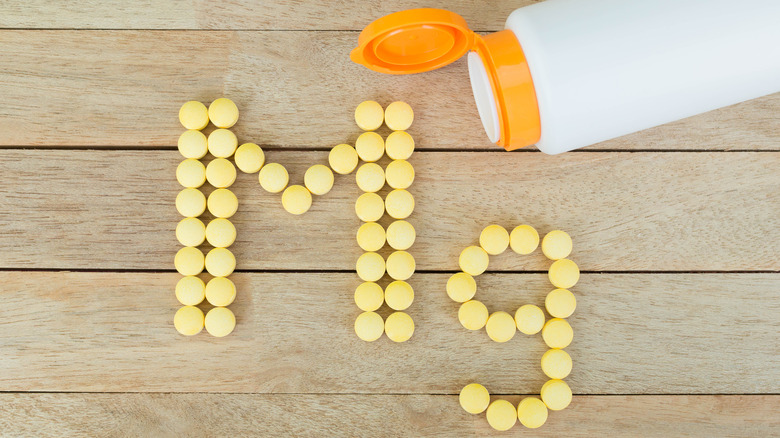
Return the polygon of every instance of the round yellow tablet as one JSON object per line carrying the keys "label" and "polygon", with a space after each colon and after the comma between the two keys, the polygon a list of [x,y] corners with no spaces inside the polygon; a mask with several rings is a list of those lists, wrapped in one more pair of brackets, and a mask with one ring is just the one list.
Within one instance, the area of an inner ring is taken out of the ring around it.
{"label": "round yellow tablet", "polygon": [[203,103],[196,101],[188,101],[182,105],[179,111],[179,120],[184,127],[189,130],[201,130],[207,126],[209,121],[208,112],[207,108]]}
{"label": "round yellow tablet", "polygon": [[563,289],[555,289],[548,294],[545,300],[545,307],[550,315],[557,318],[566,318],[572,315],[576,307],[576,297],[569,290]]}
{"label": "round yellow tablet", "polygon": [[499,225],[494,224],[487,227],[481,232],[479,240],[481,247],[490,255],[498,255],[504,252],[510,243],[510,236],[506,229]]}
{"label": "round yellow tablet", "polygon": [[555,318],[548,320],[542,330],[542,336],[544,341],[550,348],[559,349],[566,348],[573,341],[573,329],[565,319]]}
{"label": "round yellow tablet", "polygon": [[216,277],[225,277],[231,274],[234,270],[236,266],[236,261],[234,256],[231,251],[226,248],[214,248],[209,251],[205,258],[205,268],[210,274]]}
{"label": "round yellow tablet", "polygon": [[549,377],[553,379],[564,379],[569,375],[572,369],[572,360],[570,356],[566,351],[559,349],[550,349],[541,357],[541,367],[543,372]]}
{"label": "round yellow tablet", "polygon": [[414,169],[408,161],[404,160],[394,160],[388,164],[385,171],[386,179],[389,186],[395,189],[405,189],[409,187],[414,180],[415,174]]}
{"label": "round yellow tablet", "polygon": [[192,306],[200,304],[203,300],[205,296],[205,283],[199,278],[195,276],[185,276],[178,281],[175,290],[176,297],[180,303],[186,306]]}
{"label": "round yellow tablet", "polygon": [[229,335],[234,330],[236,323],[235,317],[232,311],[225,307],[214,307],[205,315],[205,327],[208,333],[216,337],[223,337]]}
{"label": "round yellow tablet", "polygon": [[569,386],[562,380],[556,379],[552,379],[545,383],[542,387],[540,392],[541,398],[545,405],[551,410],[558,411],[564,409],[571,403],[572,397],[572,392]]}
{"label": "round yellow tablet", "polygon": [[539,398],[533,397],[526,397],[519,404],[517,410],[518,419],[522,425],[528,428],[533,429],[540,427],[546,422],[548,415],[548,411],[547,407]]}
{"label": "round yellow tablet", "polygon": [[385,149],[384,139],[380,135],[375,132],[365,132],[356,139],[355,145],[355,149],[360,159],[366,162],[376,162],[384,155]]}
{"label": "round yellow tablet", "polygon": [[234,193],[227,189],[216,189],[208,196],[208,209],[211,214],[218,218],[228,218],[234,215],[238,208],[238,200]]}
{"label": "round yellow tablet", "polygon": [[395,189],[388,193],[385,200],[385,207],[388,214],[395,219],[404,219],[410,216],[414,210],[415,204],[413,196],[407,190],[401,189]]}
{"label": "round yellow tablet", "polygon": [[284,190],[281,201],[284,209],[290,213],[296,215],[302,214],[308,211],[312,204],[312,199],[311,192],[303,186],[297,185],[291,185]]}
{"label": "round yellow tablet", "polygon": [[339,144],[330,151],[328,158],[330,167],[337,173],[342,174],[349,174],[357,167],[358,161],[358,155],[354,148],[347,144]]}
{"label": "round yellow tablet", "polygon": [[224,218],[214,218],[205,228],[205,238],[209,244],[215,247],[221,247],[226,248],[233,244],[236,238],[236,228],[230,221]]}
{"label": "round yellow tablet", "polygon": [[239,117],[239,112],[235,103],[231,100],[227,98],[218,98],[209,105],[208,112],[208,117],[214,125],[220,128],[229,128],[236,124]]}
{"label": "round yellow tablet", "polygon": [[256,144],[252,143],[244,143],[236,149],[234,158],[236,166],[244,173],[254,173],[259,171],[263,166],[265,162],[265,157],[262,148]]}
{"label": "round yellow tablet", "polygon": [[177,240],[184,246],[190,246],[194,247],[202,244],[206,236],[206,227],[201,220],[193,217],[183,218],[177,225],[176,232]]}
{"label": "round yellow tablet", "polygon": [[385,175],[382,167],[375,163],[366,163],[359,167],[356,173],[356,181],[359,188],[365,192],[377,192],[384,186],[385,180]]}
{"label": "round yellow tablet", "polygon": [[534,228],[528,225],[521,225],[514,228],[510,234],[510,246],[514,252],[523,255],[531,254],[538,246],[539,242],[539,234]]}
{"label": "round yellow tablet", "polygon": [[545,316],[542,310],[537,306],[529,304],[519,307],[514,316],[516,326],[521,333],[529,335],[535,334],[542,330],[545,323]]}
{"label": "round yellow tablet", "polygon": [[187,130],[178,138],[178,149],[182,156],[186,158],[200,159],[205,156],[208,150],[207,147],[207,137],[200,130]]}
{"label": "round yellow tablet", "polygon": [[500,399],[494,401],[488,406],[486,414],[487,420],[490,426],[494,429],[500,431],[505,431],[511,429],[515,424],[517,420],[517,412],[514,406],[509,401]]}
{"label": "round yellow tablet", "polygon": [[355,121],[360,128],[366,131],[372,131],[378,129],[382,124],[384,120],[384,111],[381,105],[374,101],[364,101],[357,106],[355,112]]}
{"label": "round yellow tablet", "polygon": [[177,180],[182,186],[190,188],[197,188],[203,185],[206,180],[206,170],[204,165],[197,159],[185,159],[177,166],[176,175]]}
{"label": "round yellow tablet", "polygon": [[275,163],[270,163],[263,166],[260,170],[258,176],[261,187],[265,190],[271,193],[277,193],[282,191],[287,185],[289,181],[289,175],[286,169],[281,164]]}
{"label": "round yellow tablet", "polygon": [[174,316],[174,328],[181,334],[187,336],[192,336],[197,334],[204,328],[204,317],[203,313],[199,308],[192,306],[184,306],[177,310],[176,314]]}
{"label": "round yellow tablet", "polygon": [[384,292],[381,286],[374,282],[364,282],[357,287],[354,294],[354,299],[357,306],[363,311],[372,312],[380,308],[384,300]]}
{"label": "round yellow tablet", "polygon": [[226,188],[232,185],[236,178],[236,170],[233,164],[228,160],[224,158],[216,158],[210,162],[206,167],[206,179],[211,185],[217,188]]}
{"label": "round yellow tablet", "polygon": [[569,259],[560,259],[553,262],[549,269],[548,274],[549,280],[555,287],[563,289],[568,289],[574,286],[579,281],[580,272],[576,263]]}
{"label": "round yellow tablet", "polygon": [[487,307],[481,302],[475,300],[471,300],[461,304],[458,313],[459,322],[467,329],[472,330],[478,330],[485,326],[489,316]]}
{"label": "round yellow tablet", "polygon": [[383,247],[385,243],[385,231],[382,226],[375,222],[367,222],[360,226],[357,232],[357,236],[356,236],[358,245],[364,250],[370,252],[377,251]]}
{"label": "round yellow tablet", "polygon": [[406,280],[412,276],[415,270],[416,266],[415,260],[411,254],[405,251],[395,251],[389,255],[386,262],[386,269],[389,276],[395,280]]}
{"label": "round yellow tablet", "polygon": [[476,292],[477,288],[476,282],[472,276],[464,272],[460,272],[452,275],[448,280],[446,286],[446,292],[451,299],[457,302],[465,302],[473,298]]}
{"label": "round yellow tablet", "polygon": [[359,257],[356,263],[356,270],[358,275],[363,281],[374,282],[380,279],[385,274],[385,262],[381,255],[375,252],[366,252]]}
{"label": "round yellow tablet", "polygon": [[514,319],[508,312],[498,311],[490,315],[485,326],[487,334],[493,341],[501,343],[511,340],[514,336],[517,330]]}
{"label": "round yellow tablet", "polygon": [[233,282],[227,278],[223,277],[213,277],[205,287],[205,297],[209,303],[215,306],[228,306],[234,302],[236,295],[236,288]]}
{"label": "round yellow tablet", "polygon": [[385,119],[385,123],[392,131],[406,131],[411,125],[414,118],[414,114],[410,105],[404,102],[396,101],[389,104],[385,110],[384,119]]}
{"label": "round yellow tablet", "polygon": [[414,329],[414,323],[411,317],[407,314],[403,312],[394,312],[387,317],[384,329],[386,334],[390,340],[398,343],[407,341],[413,335]]}
{"label": "round yellow tablet", "polygon": [[414,227],[409,222],[402,220],[398,220],[391,223],[386,230],[386,238],[387,242],[393,249],[400,250],[406,250],[412,246],[416,238],[416,233]]}
{"label": "round yellow tablet", "polygon": [[379,339],[384,331],[384,322],[379,314],[369,311],[359,314],[355,321],[354,328],[357,335],[363,341],[371,342]]}
{"label": "round yellow tablet", "polygon": [[472,383],[463,387],[459,395],[459,401],[462,408],[467,412],[473,414],[478,414],[484,412],[488,407],[490,400],[490,396],[488,390],[482,385],[476,383]]}
{"label": "round yellow tablet", "polygon": [[546,257],[552,260],[557,260],[566,258],[571,253],[573,244],[570,236],[565,231],[555,230],[546,234],[542,240],[542,251]]}
{"label": "round yellow tablet", "polygon": [[395,131],[390,133],[385,140],[385,147],[386,153],[392,160],[407,160],[413,153],[415,146],[415,142],[411,135],[404,131]]}
{"label": "round yellow tablet", "polygon": [[355,212],[360,219],[365,222],[371,222],[379,220],[383,216],[385,209],[384,202],[380,196],[375,193],[364,193],[356,199],[355,208]]}
{"label": "round yellow tablet", "polygon": [[196,217],[201,215],[206,209],[206,197],[201,191],[195,188],[186,188],[178,193],[175,203],[178,212],[185,217]]}
{"label": "round yellow tablet", "polygon": [[305,172],[304,179],[304,183],[307,189],[314,195],[323,195],[327,193],[332,189],[334,182],[334,175],[329,167],[319,164],[311,167]]}
{"label": "round yellow tablet", "polygon": [[411,306],[414,299],[414,292],[412,287],[407,282],[398,280],[390,283],[385,289],[384,294],[385,301],[390,308],[397,311],[404,310]]}
{"label": "round yellow tablet", "polygon": [[227,129],[216,129],[209,134],[208,139],[208,150],[213,156],[221,158],[227,158],[232,156],[236,151],[238,144],[237,138],[233,132]]}
{"label": "round yellow tablet", "polygon": [[175,256],[174,261],[175,268],[181,275],[188,276],[192,276],[200,274],[204,268],[204,255],[198,248],[192,247],[184,247],[179,250]]}
{"label": "round yellow tablet", "polygon": [[488,267],[489,259],[487,252],[482,248],[478,246],[469,246],[462,251],[459,257],[459,265],[461,270],[473,276],[481,275]]}

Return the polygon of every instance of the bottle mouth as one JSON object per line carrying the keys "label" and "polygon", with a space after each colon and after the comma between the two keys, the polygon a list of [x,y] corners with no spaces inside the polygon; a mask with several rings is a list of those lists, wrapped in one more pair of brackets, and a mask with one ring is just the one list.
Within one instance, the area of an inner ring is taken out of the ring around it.
{"label": "bottle mouth", "polygon": [[498,112],[498,108],[493,91],[490,79],[483,61],[481,57],[477,53],[472,51],[468,55],[468,68],[472,90],[479,115],[486,133],[491,142],[496,143],[500,140],[500,128]]}

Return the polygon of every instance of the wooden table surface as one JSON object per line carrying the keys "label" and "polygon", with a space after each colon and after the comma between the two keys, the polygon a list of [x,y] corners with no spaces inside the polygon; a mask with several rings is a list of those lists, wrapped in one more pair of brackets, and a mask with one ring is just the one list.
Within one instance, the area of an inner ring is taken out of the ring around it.
{"label": "wooden table surface", "polygon": [[[780,93],[557,156],[547,156],[532,148],[514,153],[502,152],[486,140],[472,98],[464,60],[430,74],[386,76],[353,64],[347,56],[363,26],[386,13],[421,5],[413,1],[280,2],[177,0],[151,2],[12,0],[0,5],[0,295],[0,433],[4,436],[277,436],[448,436],[495,435],[482,415],[468,415],[458,405],[457,392],[474,380],[515,403],[525,394],[536,394],[545,379],[538,364],[545,347],[539,336],[519,336],[505,344],[491,343],[483,331],[467,332],[457,323],[457,306],[443,292],[447,277],[457,269],[457,255],[487,224],[532,224],[542,233],[559,227],[572,235],[583,278],[574,289],[579,305],[572,318],[574,369],[567,380],[576,394],[570,408],[553,414],[533,436],[780,436]],[[316,199],[310,213],[295,218],[282,210],[279,196],[262,191],[254,175],[240,174],[234,188],[242,206],[234,219],[240,237],[232,248],[238,259],[235,333],[225,338],[179,336],[174,328],[176,225],[178,107],[186,100],[210,101],[225,95],[239,105],[238,141],[261,143],[269,160],[285,164],[298,184],[307,166],[324,162],[331,146],[357,138],[352,112],[362,100],[407,101],[416,111],[413,193],[418,205],[410,220],[417,228],[415,302],[408,311],[417,325],[413,339],[405,343],[358,341],[351,326],[359,312],[354,302],[357,219],[352,206],[359,193],[352,176],[338,176],[332,193]],[[512,310],[525,303],[542,304],[549,286],[543,273],[549,264],[540,254],[524,257],[507,254],[492,259],[489,273],[479,278],[479,297],[492,309]],[[476,31],[498,31],[509,12],[531,1],[456,1],[426,3],[460,12]],[[519,425],[501,436],[531,435]]]}

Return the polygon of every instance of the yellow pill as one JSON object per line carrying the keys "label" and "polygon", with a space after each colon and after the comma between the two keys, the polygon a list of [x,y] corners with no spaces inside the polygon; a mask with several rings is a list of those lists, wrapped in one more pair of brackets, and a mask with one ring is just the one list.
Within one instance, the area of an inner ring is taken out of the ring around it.
{"label": "yellow pill", "polygon": [[205,228],[205,238],[209,244],[215,247],[221,247],[226,248],[233,244],[236,238],[236,228],[230,221],[224,218],[214,218]]}
{"label": "yellow pill", "polygon": [[386,238],[387,242],[393,249],[400,250],[406,250],[412,246],[416,238],[416,233],[414,227],[408,222],[403,220],[399,220],[391,223],[388,227],[386,233]]}
{"label": "yellow pill", "polygon": [[207,145],[207,138],[200,130],[187,130],[178,138],[178,149],[182,156],[186,158],[200,159],[205,156],[208,150]]}
{"label": "yellow pill", "polygon": [[384,154],[385,150],[385,146],[383,138],[375,132],[365,132],[358,137],[355,144],[355,149],[360,159],[366,162],[377,162]]}
{"label": "yellow pill", "polygon": [[545,322],[545,317],[543,311],[537,306],[528,304],[520,307],[515,314],[515,323],[519,331],[524,334],[531,335],[540,332],[544,326]]}
{"label": "yellow pill", "polygon": [[323,195],[327,193],[332,189],[334,182],[334,175],[330,168],[326,166],[318,164],[311,167],[305,172],[304,179],[304,183],[307,189],[314,195]]}
{"label": "yellow pill", "polygon": [[485,326],[489,316],[487,307],[481,302],[475,300],[470,300],[460,305],[458,316],[460,322],[464,328],[471,330],[478,330]]}
{"label": "yellow pill", "polygon": [[414,210],[415,204],[413,196],[407,190],[401,189],[395,189],[388,193],[385,200],[385,207],[388,214],[395,219],[404,219],[410,216]]}
{"label": "yellow pill", "polygon": [[547,321],[542,330],[542,336],[544,341],[550,348],[559,349],[566,348],[573,341],[573,329],[566,320],[558,318],[554,318]]}
{"label": "yellow pill", "polygon": [[265,157],[262,148],[256,144],[252,143],[245,143],[238,147],[235,152],[235,156],[234,158],[236,166],[244,173],[254,173],[259,171],[263,166],[265,162]]}
{"label": "yellow pill", "polygon": [[553,262],[549,269],[548,274],[549,280],[555,287],[563,289],[568,289],[574,286],[579,281],[580,272],[576,263],[569,259],[560,259]]}
{"label": "yellow pill", "polygon": [[184,246],[190,246],[194,247],[202,244],[206,236],[206,227],[201,220],[193,217],[183,218],[177,225],[176,232],[177,240]]}
{"label": "yellow pill", "polygon": [[374,282],[380,279],[385,274],[385,262],[381,255],[380,255],[375,252],[366,252],[359,257],[356,263],[356,270],[358,275],[363,281]]}
{"label": "yellow pill", "polygon": [[239,112],[237,106],[232,100],[225,98],[219,98],[211,103],[208,109],[208,117],[214,125],[220,128],[229,128],[236,124],[239,117]]}
{"label": "yellow pill", "polygon": [[198,248],[192,247],[184,247],[179,250],[175,256],[174,261],[175,268],[181,275],[188,276],[192,276],[200,274],[204,268],[204,255]]}
{"label": "yellow pill", "polygon": [[180,303],[186,306],[192,306],[200,304],[203,300],[205,296],[205,283],[199,278],[195,276],[185,276],[178,281],[175,290],[176,297]]}
{"label": "yellow pill", "polygon": [[384,300],[384,292],[380,286],[374,282],[364,282],[357,287],[354,294],[354,299],[357,306],[363,311],[372,312],[380,308]]}
{"label": "yellow pill", "polygon": [[238,208],[238,199],[229,189],[216,189],[208,196],[208,209],[211,214],[218,218],[228,218],[234,215]]}
{"label": "yellow pill", "polygon": [[190,188],[197,188],[203,185],[206,180],[206,170],[204,165],[197,159],[185,159],[177,166],[176,177],[178,181],[182,186]]}
{"label": "yellow pill", "polygon": [[184,306],[179,309],[174,316],[174,325],[176,330],[181,334],[187,336],[192,336],[197,334],[204,328],[204,317],[203,313],[199,308],[192,306]]}
{"label": "yellow pill", "polygon": [[548,410],[546,405],[539,399],[535,397],[527,397],[520,401],[517,410],[517,415],[520,422],[525,427],[533,429],[540,427],[546,422],[548,415]]}
{"label": "yellow pill", "polygon": [[289,181],[289,175],[286,169],[281,164],[275,163],[269,163],[261,168],[258,176],[261,187],[265,190],[271,193],[278,193],[285,189]]}
{"label": "yellow pill", "polygon": [[415,146],[415,142],[411,135],[404,131],[395,131],[389,134],[385,140],[385,149],[387,156],[394,160],[407,160],[413,153]]}
{"label": "yellow pill", "polygon": [[556,379],[551,379],[542,386],[540,393],[542,400],[548,409],[556,411],[564,409],[571,403],[572,397],[572,392],[569,386],[562,380]]}
{"label": "yellow pill", "polygon": [[484,412],[488,407],[490,400],[490,396],[488,390],[482,385],[476,383],[472,383],[463,387],[459,395],[459,401],[462,408],[467,412],[473,414],[478,414]]}
{"label": "yellow pill", "polygon": [[414,299],[414,292],[412,287],[406,281],[392,281],[385,289],[384,294],[385,301],[390,308],[397,311],[404,310],[411,306]]}
{"label": "yellow pill", "polygon": [[558,230],[554,230],[546,234],[542,240],[542,251],[546,257],[552,260],[557,260],[566,258],[571,253],[573,245],[571,237],[566,232]]}
{"label": "yellow pill", "polygon": [[448,280],[446,286],[446,292],[451,299],[457,302],[465,302],[473,298],[476,292],[477,287],[476,282],[472,276],[464,272],[460,272],[451,276]]}
{"label": "yellow pill", "polygon": [[364,101],[358,105],[355,111],[355,120],[357,125],[362,129],[366,131],[372,131],[377,129],[382,125],[384,118],[384,111],[381,105],[374,101]]}
{"label": "yellow pill", "polygon": [[303,186],[297,185],[292,185],[284,190],[281,201],[284,209],[290,213],[296,215],[302,214],[308,211],[312,204],[312,199],[311,192]]}
{"label": "yellow pill", "polygon": [[511,429],[515,424],[517,420],[517,412],[514,406],[509,401],[503,400],[496,400],[491,403],[487,409],[486,416],[489,425],[494,429],[500,431],[505,431]]}
{"label": "yellow pill", "polygon": [[232,185],[236,178],[236,170],[233,164],[225,158],[217,158],[208,163],[206,170],[206,179],[211,185],[217,188],[226,188]]}
{"label": "yellow pill", "polygon": [[521,225],[514,228],[510,234],[510,246],[514,252],[523,255],[531,254],[537,247],[539,243],[539,236],[537,231],[532,227],[528,225]]}
{"label": "yellow pill", "polygon": [[511,340],[514,336],[517,330],[514,318],[506,312],[498,311],[490,315],[485,326],[487,334],[493,341],[501,343]]}
{"label": "yellow pill", "polygon": [[413,167],[408,161],[402,160],[395,160],[389,163],[385,171],[386,179],[389,186],[395,189],[405,189],[411,186],[412,182],[414,181],[415,173]]}
{"label": "yellow pill", "polygon": [[200,190],[193,188],[186,188],[177,195],[175,203],[177,209],[180,214],[185,217],[196,217],[201,215],[206,209],[206,197]]}
{"label": "yellow pill", "polygon": [[406,280],[412,276],[415,270],[416,266],[415,260],[411,254],[405,251],[395,251],[389,255],[386,262],[386,269],[389,276],[396,280]]}
{"label": "yellow pill", "polygon": [[487,227],[481,232],[479,240],[481,247],[490,255],[498,255],[504,252],[510,243],[510,236],[506,229],[499,225],[494,224]]}
{"label": "yellow pill", "polygon": [[489,259],[487,252],[482,248],[478,246],[469,246],[462,251],[459,257],[459,265],[461,270],[473,276],[481,275],[488,267]]}
{"label": "yellow pill", "polygon": [[356,199],[355,207],[355,211],[360,220],[367,222],[371,222],[379,220],[383,216],[385,209],[384,201],[377,193],[364,193]]}
{"label": "yellow pill", "polygon": [[411,317],[407,314],[403,312],[394,312],[388,316],[385,322],[384,330],[389,339],[398,343],[407,341],[413,335],[414,329],[414,323]]}
{"label": "yellow pill", "polygon": [[358,154],[352,146],[345,144],[339,144],[330,151],[328,158],[330,167],[337,173],[342,174],[349,174],[357,167],[358,161]]}
{"label": "yellow pill", "polygon": [[234,302],[236,295],[236,288],[233,282],[227,278],[223,277],[213,277],[205,287],[205,297],[209,303],[215,306],[228,306]]}
{"label": "yellow pill", "polygon": [[366,163],[359,167],[356,173],[356,181],[359,188],[365,192],[377,192],[384,186],[385,180],[385,175],[382,167],[375,163]]}
{"label": "yellow pill", "polygon": [[566,318],[572,315],[576,307],[576,297],[569,290],[563,289],[555,289],[548,294],[545,300],[545,307],[551,316],[559,318]]}
{"label": "yellow pill", "polygon": [[205,268],[210,274],[216,277],[225,277],[231,274],[234,270],[236,266],[236,261],[234,256],[231,251],[225,248],[214,248],[209,251],[205,258]]}
{"label": "yellow pill", "polygon": [[354,328],[357,335],[362,341],[372,342],[380,338],[384,330],[384,323],[380,315],[371,311],[367,311],[360,314],[355,321]]}
{"label": "yellow pill", "polygon": [[382,226],[375,222],[367,222],[359,227],[356,237],[358,245],[364,250],[370,252],[377,251],[383,247],[385,243],[385,231]]}
{"label": "yellow pill", "polygon": [[208,150],[213,156],[221,158],[227,158],[232,156],[236,151],[238,144],[237,138],[233,132],[227,129],[216,129],[209,134],[208,139]]}
{"label": "yellow pill", "polygon": [[209,121],[208,112],[207,108],[203,103],[196,101],[188,101],[182,105],[179,111],[179,120],[184,127],[189,130],[201,130],[207,126]]}
{"label": "yellow pill", "polygon": [[569,375],[572,369],[572,360],[570,356],[566,351],[559,349],[550,349],[541,357],[541,367],[544,373],[549,377],[553,379],[563,379]]}
{"label": "yellow pill", "polygon": [[235,317],[232,311],[224,307],[214,307],[205,315],[205,327],[208,333],[216,337],[223,337],[229,335],[234,330],[236,323]]}
{"label": "yellow pill", "polygon": [[406,131],[411,125],[414,118],[414,114],[410,105],[404,102],[396,101],[389,104],[385,110],[384,119],[385,119],[385,123],[392,131]]}

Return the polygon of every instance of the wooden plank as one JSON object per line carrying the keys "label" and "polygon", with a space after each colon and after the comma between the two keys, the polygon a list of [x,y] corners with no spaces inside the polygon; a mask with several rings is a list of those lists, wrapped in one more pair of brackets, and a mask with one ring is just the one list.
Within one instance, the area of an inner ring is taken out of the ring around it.
{"label": "wooden plank", "polygon": [[[467,383],[478,381],[497,394],[536,394],[545,380],[538,362],[546,349],[540,336],[518,336],[503,345],[490,341],[484,331],[469,332],[457,320],[458,305],[447,298],[444,288],[448,274],[417,274],[409,281],[416,291],[414,304],[407,310],[417,326],[412,340],[396,345],[384,337],[372,344],[358,340],[353,331],[353,321],[360,312],[353,302],[353,290],[360,282],[354,273],[315,273],[233,274],[239,295],[231,308],[237,316],[237,328],[228,338],[213,338],[205,333],[189,338],[176,334],[171,322],[178,306],[172,290],[180,277],[174,273],[106,273],[2,272],[0,277],[3,318],[1,322],[0,391],[57,391],[341,393],[455,394]],[[576,365],[567,380],[576,394],[780,393],[780,307],[779,274],[585,274],[574,290],[579,306],[570,321],[576,336],[568,350]],[[551,287],[542,274],[493,274],[480,276],[478,296],[491,310],[513,311],[525,303],[541,304]]]}
{"label": "wooden plank", "polygon": [[[776,207],[780,202],[779,153],[580,153],[550,157],[543,154],[424,152],[411,157],[418,176],[411,190],[416,199],[416,211],[410,218],[419,236],[412,250],[420,270],[457,270],[457,256],[464,247],[477,243],[481,229],[494,221],[509,228],[521,223],[533,224],[542,233],[558,228],[568,231],[576,242],[573,257],[585,271],[780,270],[780,220]],[[172,270],[173,254],[180,248],[173,231],[180,218],[173,205],[179,187],[173,175],[180,156],[176,151],[105,151],[5,150],[0,155],[0,231],[0,268],[111,269]],[[241,175],[233,188],[242,203],[234,219],[240,236],[232,248],[242,270],[352,270],[361,251],[353,239],[360,223],[352,208],[359,193],[352,176],[338,176],[334,189],[325,197],[318,197],[309,213],[296,217],[282,210],[279,195],[262,191],[254,175]],[[326,152],[268,151],[268,160],[284,163],[290,168],[293,182],[301,183],[305,168],[316,163],[326,163]],[[510,252],[492,259],[490,270],[544,270],[550,265],[539,251],[525,258]]]}
{"label": "wooden plank", "polygon": [[[31,394],[8,393],[0,395],[3,407],[0,422],[5,434],[24,436],[140,436],[173,437],[186,435],[255,436],[377,436],[494,436],[483,415],[470,415],[459,408],[456,396],[410,395],[323,395],[203,394]],[[551,437],[635,436],[652,437],[685,436],[712,437],[774,436],[780,433],[780,395],[758,396],[577,396],[567,410],[550,413],[547,424],[533,432],[534,436]],[[530,432],[519,424],[501,436],[525,436]],[[504,397],[516,404],[520,397]]]}
{"label": "wooden plank", "polygon": [[[325,148],[357,138],[352,112],[359,102],[371,98],[386,104],[394,100],[405,100],[413,106],[418,117],[410,130],[421,148],[474,149],[498,149],[487,140],[474,104],[464,59],[438,71],[423,74],[398,76],[378,74],[349,61],[348,54],[358,40],[355,32],[81,31],[24,31],[0,30],[0,58],[15,60],[0,65],[0,92],[5,102],[0,111],[0,146],[173,146],[182,130],[176,118],[180,104],[193,98],[207,102],[223,95],[236,100],[242,115],[235,129],[241,140],[282,147]],[[592,149],[708,149],[778,150],[780,93],[592,146]]]}

